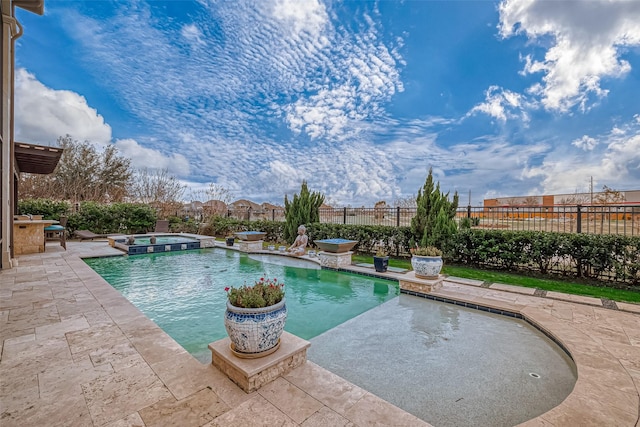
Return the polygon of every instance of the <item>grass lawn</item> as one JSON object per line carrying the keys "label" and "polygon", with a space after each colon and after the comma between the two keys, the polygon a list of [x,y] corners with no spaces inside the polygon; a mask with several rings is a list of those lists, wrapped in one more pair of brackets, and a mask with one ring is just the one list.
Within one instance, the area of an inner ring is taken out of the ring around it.
{"label": "grass lawn", "polygon": [[[483,270],[460,266],[451,266],[445,265],[441,273],[452,276],[480,280],[492,283],[501,283],[518,286],[535,288],[543,290],[559,292],[570,294],[589,296],[599,298],[607,298],[611,300],[640,303],[640,291],[634,291],[604,287],[558,280],[532,277],[510,273],[487,270]],[[390,258],[389,266],[408,269],[411,269],[411,263],[409,259],[398,259]],[[353,255],[352,259],[354,263],[373,263],[373,257],[365,255]]]}

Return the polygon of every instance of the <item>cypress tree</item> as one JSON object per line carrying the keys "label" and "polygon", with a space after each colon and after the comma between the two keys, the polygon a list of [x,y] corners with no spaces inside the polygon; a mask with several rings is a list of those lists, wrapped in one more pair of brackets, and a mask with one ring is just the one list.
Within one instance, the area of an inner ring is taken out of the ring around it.
{"label": "cypress tree", "polygon": [[417,206],[417,212],[411,222],[412,239],[411,243],[414,247],[417,243],[421,246],[435,246],[439,248],[445,247],[450,239],[457,229],[455,218],[458,205],[459,197],[456,191],[451,202],[449,199],[449,193],[443,194],[440,189],[440,183],[434,184],[433,179],[432,168],[430,168],[425,183],[419,191],[416,198]]}
{"label": "cypress tree", "polygon": [[285,241],[292,243],[295,239],[297,235],[297,230],[300,225],[306,225],[319,222],[319,209],[324,201],[324,195],[318,192],[310,192],[306,181],[303,181],[301,187],[300,194],[294,194],[292,202],[289,201],[286,195],[284,200],[285,210],[285,216],[284,237]]}

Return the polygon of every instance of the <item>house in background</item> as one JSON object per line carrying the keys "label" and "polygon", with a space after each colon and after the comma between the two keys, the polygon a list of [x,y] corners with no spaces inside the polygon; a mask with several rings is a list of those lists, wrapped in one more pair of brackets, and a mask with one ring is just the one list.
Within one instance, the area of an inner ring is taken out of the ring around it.
{"label": "house in background", "polygon": [[14,253],[14,215],[17,211],[18,189],[18,179],[20,173],[42,173],[47,174],[53,172],[62,154],[62,149],[19,142],[14,141],[14,98],[15,42],[23,33],[23,28],[16,19],[15,12],[17,7],[39,15],[44,13],[44,0],[0,0],[0,6],[2,17],[2,30],[0,38],[1,59],[2,63],[0,70],[2,85],[2,100],[0,104],[0,187],[1,193],[0,216],[0,243],[1,259],[0,269],[12,268]]}

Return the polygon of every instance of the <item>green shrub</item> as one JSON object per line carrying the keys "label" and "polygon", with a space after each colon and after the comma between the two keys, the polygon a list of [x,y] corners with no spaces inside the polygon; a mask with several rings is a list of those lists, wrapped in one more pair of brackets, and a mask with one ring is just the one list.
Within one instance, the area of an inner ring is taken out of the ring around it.
{"label": "green shrub", "polygon": [[293,243],[297,235],[297,230],[300,225],[308,226],[309,224],[319,222],[319,209],[324,201],[324,195],[318,192],[310,192],[307,185],[306,181],[303,181],[301,187],[300,194],[294,194],[292,202],[289,201],[286,195],[284,200],[286,221],[284,227],[284,233],[283,237],[286,242]]}
{"label": "green shrub", "polygon": [[470,229],[472,226],[472,219],[467,217],[465,217],[461,219],[459,223],[459,228],[462,229]]}
{"label": "green shrub", "polygon": [[273,242],[284,243],[283,232],[285,224],[281,222],[265,220],[252,221],[240,220],[234,218],[230,218],[218,216],[213,216],[206,225],[200,228],[200,233],[202,234],[220,237],[231,235],[236,232],[247,231],[262,231],[266,233],[265,240]]}
{"label": "green shrub", "polygon": [[120,203],[104,204],[89,201],[81,203],[78,212],[70,215],[68,221],[67,227],[71,234],[76,230],[89,230],[99,234],[117,233],[128,234],[144,233],[153,230],[156,220],[156,214],[155,210],[147,205],[141,204]]}
{"label": "green shrub", "polygon": [[351,225],[320,223],[315,223],[307,225],[307,233],[309,237],[310,244],[314,245],[314,241],[319,240],[335,238],[341,238],[351,240],[355,240],[359,242],[354,248],[357,252],[375,254],[379,247],[387,253],[397,256],[409,256],[410,241],[412,236],[410,227],[402,227],[371,225]]}
{"label": "green shrub", "polygon": [[412,218],[411,223],[412,238],[411,246],[434,246],[448,252],[451,241],[457,230],[457,226],[455,220],[459,197],[457,191],[450,202],[448,193],[441,192],[439,182],[434,185],[432,171],[431,167],[425,182],[418,192],[416,199],[417,208],[416,215]]}
{"label": "green shrub", "polygon": [[70,214],[71,207],[69,203],[65,201],[58,201],[47,199],[26,199],[18,201],[18,213],[24,215],[28,214],[35,215],[42,215],[44,219],[55,220],[59,220],[60,216],[64,216]]}
{"label": "green shrub", "polygon": [[197,234],[201,232],[201,228],[199,223],[197,223],[193,218],[186,219],[176,216],[172,216],[168,218],[169,222],[169,228],[171,232],[180,233],[186,233]]}
{"label": "green shrub", "polygon": [[454,245],[450,253],[453,262],[481,268],[492,268],[513,271],[530,271],[546,274],[554,274],[603,282],[614,281],[635,286],[640,285],[640,237],[631,237],[615,235],[572,234],[564,233],[463,229],[455,236]]}

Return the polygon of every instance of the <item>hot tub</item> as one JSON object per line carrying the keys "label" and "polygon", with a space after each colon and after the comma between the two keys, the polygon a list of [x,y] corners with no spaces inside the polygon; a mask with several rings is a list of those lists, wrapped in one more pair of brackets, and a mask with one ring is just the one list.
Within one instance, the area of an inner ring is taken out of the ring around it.
{"label": "hot tub", "polygon": [[[145,235],[119,236],[109,237],[110,243],[115,248],[125,251],[130,255],[134,255],[159,252],[182,251],[182,250],[201,249],[201,241],[193,237],[177,234],[156,234],[152,235],[146,234]],[[133,244],[129,244],[129,238],[133,238]],[[155,238],[155,243],[152,243],[152,238]]]}

